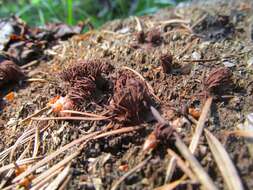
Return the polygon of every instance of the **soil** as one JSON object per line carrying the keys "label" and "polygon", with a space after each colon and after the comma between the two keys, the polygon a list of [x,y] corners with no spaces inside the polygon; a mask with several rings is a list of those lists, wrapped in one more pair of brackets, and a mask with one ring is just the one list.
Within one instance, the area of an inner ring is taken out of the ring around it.
{"label": "soil", "polygon": [[[53,58],[47,62],[43,61],[26,69],[29,77],[43,79],[47,82],[23,82],[13,87],[8,87],[15,92],[15,100],[6,103],[2,107],[0,127],[1,132],[0,145],[1,152],[12,146],[27,129],[50,126],[39,134],[40,142],[38,156],[45,157],[81,136],[97,131],[105,130],[110,121],[36,121],[23,125],[17,123],[23,119],[46,106],[50,99],[58,95],[64,96],[68,93],[64,82],[60,79],[59,74],[64,68],[70,67],[81,60],[101,60],[111,64],[115,69],[104,78],[113,83],[125,66],[129,67],[141,74],[147,83],[151,85],[157,98],[150,94],[153,100],[152,104],[169,124],[174,127],[176,132],[186,145],[190,144],[196,125],[197,116],[189,112],[189,107],[200,113],[206,99],[211,94],[202,94],[205,89],[203,82],[214,68],[227,68],[232,74],[229,85],[222,86],[221,92],[214,95],[214,99],[205,126],[210,131],[216,136],[223,145],[231,158],[239,174],[245,189],[253,189],[253,161],[248,141],[241,137],[227,135],[229,131],[238,130],[238,125],[244,122],[247,115],[253,111],[253,83],[252,10],[252,5],[250,1],[231,1],[226,3],[221,2],[199,3],[184,4],[175,8],[165,9],[152,16],[134,17],[122,20],[116,20],[105,24],[97,31],[90,31],[84,34],[77,35],[45,52]],[[175,137],[169,134],[167,138],[158,139],[158,145],[149,151],[143,151],[143,144],[158,124],[150,114],[146,114],[146,118],[135,124],[126,124],[112,120],[112,129],[120,129],[126,127],[133,126],[142,128],[133,132],[116,135],[89,141],[78,156],[71,160],[71,177],[65,189],[111,189],[122,176],[148,158],[148,162],[121,182],[118,188],[123,190],[154,189],[169,183],[165,180],[167,168],[171,158],[166,150],[170,148],[180,155],[175,145]],[[228,189],[213,157],[204,134],[202,134],[195,156],[219,189]],[[113,96],[113,88],[109,85],[108,89],[102,91],[96,99],[87,100],[78,106],[79,110],[100,114],[108,110],[108,106]],[[35,176],[53,166],[76,149],[71,148],[45,165],[44,169],[34,172]],[[178,185],[175,189],[202,189],[201,184],[189,181]],[[27,146],[28,142],[17,147],[12,158],[16,161]],[[170,182],[174,181],[180,179],[184,173],[177,167]],[[173,59],[163,66],[161,59],[164,54]],[[32,157],[33,149],[33,140],[31,146],[25,158]],[[8,157],[0,163],[5,166],[9,161]],[[6,186],[13,184],[10,179]],[[140,28],[138,22],[142,23]]]}

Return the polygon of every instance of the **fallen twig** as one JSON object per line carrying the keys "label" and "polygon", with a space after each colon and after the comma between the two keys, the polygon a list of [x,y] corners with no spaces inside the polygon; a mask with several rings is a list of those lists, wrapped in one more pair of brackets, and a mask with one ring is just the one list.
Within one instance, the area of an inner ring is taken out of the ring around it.
{"label": "fallen twig", "polygon": [[[193,153],[194,153],[196,149],[201,135],[203,130],[206,118],[210,108],[212,101],[212,97],[208,98],[203,108],[199,119],[197,123],[197,126],[190,145],[189,148],[192,154]],[[171,180],[173,174],[176,166],[176,158],[173,156],[170,161],[166,172],[165,183]]]}
{"label": "fallen twig", "polygon": [[186,160],[188,161],[193,171],[195,172],[196,176],[205,189],[210,190],[217,190],[217,188],[212,180],[209,176],[205,171],[198,161],[193,155],[191,152],[179,137],[176,134],[176,145],[178,149],[185,159]]}
{"label": "fallen twig", "polygon": [[26,79],[25,82],[36,82],[47,83],[48,81],[44,79],[36,78],[28,78],[30,79]]}
{"label": "fallen twig", "polygon": [[70,164],[66,167],[65,168],[59,175],[58,173],[58,175],[54,180],[49,186],[47,186],[46,190],[57,190],[58,188],[66,177],[67,177],[70,171]]}
{"label": "fallen twig", "polygon": [[19,167],[23,165],[25,165],[33,163],[38,160],[44,157],[34,157],[32,158],[27,158],[20,160],[16,161],[14,165],[14,163],[11,163],[7,165],[1,167],[0,170],[0,174],[8,170],[13,169],[18,166]]}
{"label": "fallen twig", "polygon": [[35,132],[35,137],[34,144],[33,157],[36,157],[38,153],[39,149],[40,142],[39,139],[39,129],[36,125]]}
{"label": "fallen twig", "polygon": [[161,101],[158,96],[155,95],[154,90],[150,84],[145,80],[143,76],[136,71],[126,66],[121,67],[124,69],[126,69],[132,72],[138,76],[144,83],[145,81],[145,83],[147,86],[152,96],[154,96],[154,97],[158,102],[162,102]]}
{"label": "fallen twig", "polygon": [[172,156],[176,158],[177,164],[186,175],[194,182],[198,181],[197,180],[196,177],[188,167],[184,161],[180,158],[178,154],[175,153],[172,149],[168,149],[168,153]]}
{"label": "fallen twig", "polygon": [[[92,139],[94,140],[95,139],[104,138],[102,137],[110,136],[123,133],[131,132],[142,128],[143,127],[139,127],[135,126],[136,127],[127,127],[115,130],[102,133],[104,131],[97,131],[79,138],[73,141],[57,150],[38,162],[33,166],[20,175],[13,179],[12,183],[16,183],[22,179],[29,175],[37,169],[50,161],[60,154],[76,145],[78,145],[84,142],[87,142]],[[100,134],[101,133],[103,134]]]}
{"label": "fallen twig", "polygon": [[235,131],[226,132],[227,135],[232,135],[236,136],[249,138],[253,138],[253,131],[239,130],[233,130]]}
{"label": "fallen twig", "polygon": [[108,118],[102,115],[92,114],[94,113],[83,112],[71,110],[62,110],[61,113],[68,113],[82,115],[86,116],[95,117],[100,118],[98,117],[104,118]]}
{"label": "fallen twig", "polygon": [[212,59],[204,59],[190,60],[181,60],[184,62],[194,62],[198,63],[203,62],[211,62],[221,60],[218,58],[214,58]]}
{"label": "fallen twig", "polygon": [[42,189],[41,186],[42,188],[44,184],[44,187],[46,183],[51,179],[62,171],[63,167],[59,168],[51,173],[42,180],[37,184],[30,188],[32,189],[29,190],[35,190]]}
{"label": "fallen twig", "polygon": [[46,111],[52,107],[49,106],[47,106],[43,108],[34,113],[26,118],[20,121],[20,125],[21,124],[28,121],[32,118]]}
{"label": "fallen twig", "polygon": [[204,105],[199,119],[196,127],[195,132],[192,138],[192,140],[190,144],[189,148],[192,154],[193,153],[196,151],[197,146],[199,142],[200,137],[203,131],[205,122],[209,111],[212,103],[213,98],[211,97],[209,97],[206,101]]}
{"label": "fallen twig", "polygon": [[37,118],[39,117],[34,117],[30,119],[37,121],[42,121],[57,120],[72,120],[87,121],[93,121],[106,120],[110,118],[111,117],[43,117]]}

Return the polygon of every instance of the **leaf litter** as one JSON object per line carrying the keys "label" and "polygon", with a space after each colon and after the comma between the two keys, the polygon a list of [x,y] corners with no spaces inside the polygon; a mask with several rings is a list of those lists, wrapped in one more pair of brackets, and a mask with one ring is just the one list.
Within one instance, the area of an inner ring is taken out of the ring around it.
{"label": "leaf litter", "polygon": [[[203,2],[177,7],[170,10],[162,10],[156,15],[117,20],[107,23],[99,30],[81,34],[82,24],[72,27],[61,24],[53,24],[40,28],[31,28],[19,19],[15,17],[2,21],[5,39],[1,45],[4,54],[0,65],[7,61],[14,64],[10,71],[1,71],[3,76],[11,77],[7,72],[15,72],[16,77],[6,80],[2,93],[8,94],[9,88],[16,93],[10,102],[3,99],[1,105],[1,119],[5,125],[1,128],[0,153],[0,164],[1,187],[8,189],[18,188],[37,189],[189,189],[235,189],[235,185],[243,189],[251,189],[253,185],[252,160],[248,144],[251,134],[236,126],[247,120],[247,115],[253,111],[252,98],[252,68],[247,65],[252,58],[251,29],[248,23],[252,14],[250,1],[245,0],[242,2],[234,1],[234,3],[220,2],[216,4],[209,2]],[[233,67],[227,67],[223,60],[233,60]],[[20,81],[31,81],[26,84],[16,84]],[[236,171],[231,178],[229,171]],[[221,165],[226,168],[220,172]],[[202,133],[206,129],[211,132]],[[100,163],[95,160],[105,160]]]}

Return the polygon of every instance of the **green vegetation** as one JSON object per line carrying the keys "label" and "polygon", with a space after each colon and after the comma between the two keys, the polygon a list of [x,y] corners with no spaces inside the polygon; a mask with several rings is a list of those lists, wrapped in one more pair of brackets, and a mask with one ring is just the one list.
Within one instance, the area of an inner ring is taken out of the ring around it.
{"label": "green vegetation", "polygon": [[72,25],[78,23],[78,21],[89,19],[92,24],[96,27],[100,26],[102,24],[106,21],[111,20],[117,18],[123,18],[132,15],[141,15],[155,13],[158,9],[166,7],[173,6],[177,3],[184,0],[2,0],[0,3],[0,17],[7,17],[11,15],[15,14],[19,16],[23,19],[29,24],[34,25],[43,25],[48,22],[65,22]]}

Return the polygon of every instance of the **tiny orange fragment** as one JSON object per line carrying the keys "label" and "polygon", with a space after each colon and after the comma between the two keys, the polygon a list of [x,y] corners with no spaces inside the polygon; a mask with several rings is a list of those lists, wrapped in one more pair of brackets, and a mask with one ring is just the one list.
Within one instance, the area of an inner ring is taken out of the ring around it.
{"label": "tiny orange fragment", "polygon": [[13,91],[9,93],[3,98],[7,101],[10,102],[12,102],[13,101],[15,97],[15,93]]}
{"label": "tiny orange fragment", "polygon": [[188,110],[189,114],[195,118],[196,119],[198,119],[199,118],[201,113],[200,112],[200,111],[194,108],[189,108]]}
{"label": "tiny orange fragment", "polygon": [[149,135],[145,141],[143,147],[143,151],[145,152],[151,150],[152,150],[157,146],[158,142],[157,138],[154,132],[153,132],[150,134]]}
{"label": "tiny orange fragment", "polygon": [[51,105],[56,103],[56,102],[60,97],[61,96],[57,96],[49,100],[48,104]]}
{"label": "tiny orange fragment", "polygon": [[17,166],[15,170],[15,175],[17,176],[24,172],[27,168],[27,165],[23,165],[21,166]]}
{"label": "tiny orange fragment", "polygon": [[31,183],[31,182],[35,177],[33,175],[29,175],[29,176],[23,179],[19,182],[19,185],[24,187],[27,188],[28,188]]}
{"label": "tiny orange fragment", "polygon": [[124,165],[120,165],[118,168],[119,170],[124,172],[128,171],[129,167],[127,164],[122,164]]}

